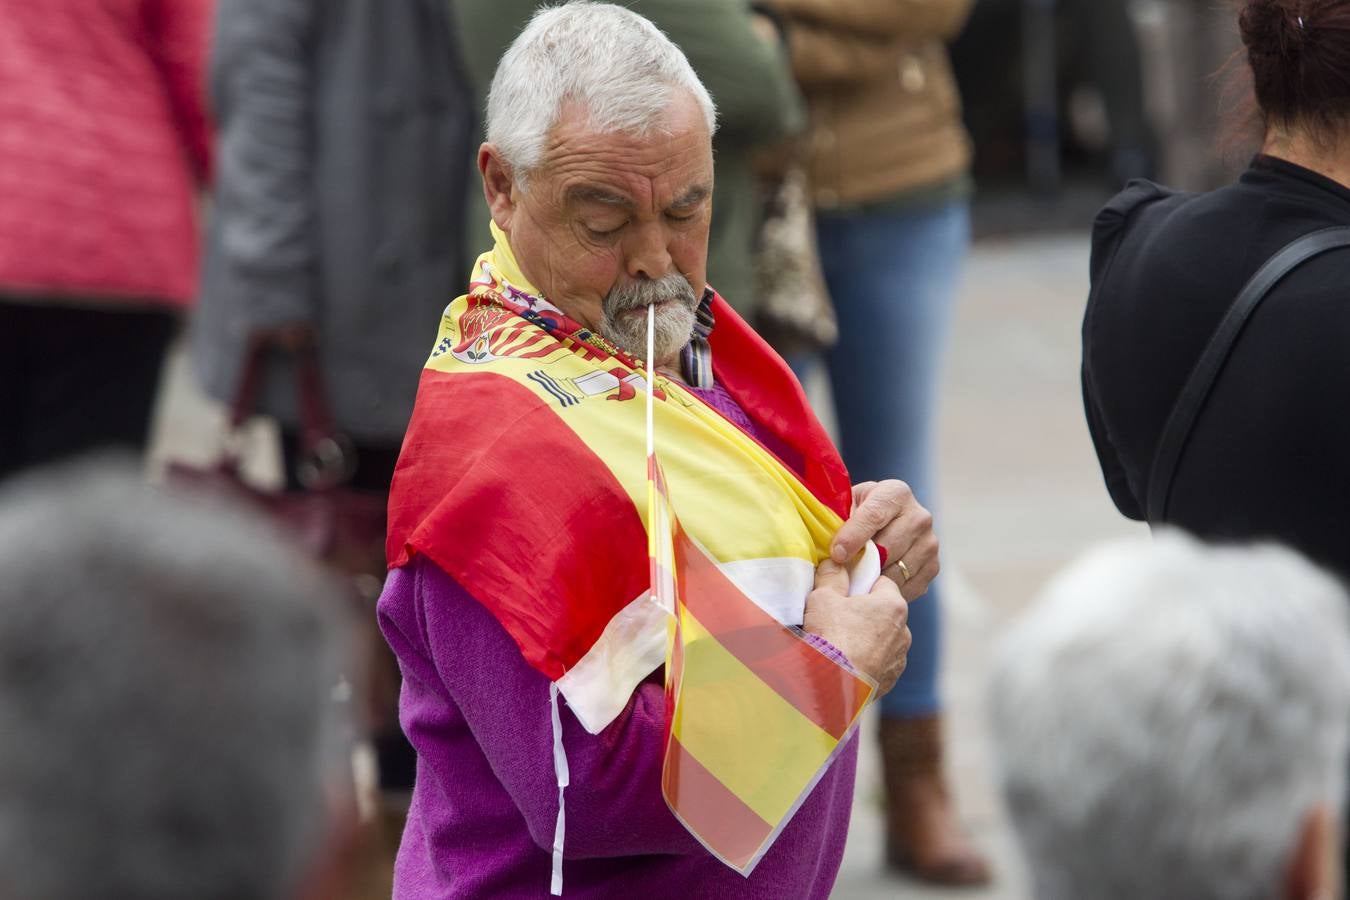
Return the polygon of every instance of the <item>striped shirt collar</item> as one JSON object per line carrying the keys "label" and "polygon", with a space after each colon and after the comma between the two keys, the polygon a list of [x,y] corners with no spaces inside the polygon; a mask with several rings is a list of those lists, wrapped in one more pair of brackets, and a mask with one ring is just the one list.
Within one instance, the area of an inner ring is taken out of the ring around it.
{"label": "striped shirt collar", "polygon": [[711,288],[706,288],[696,311],[696,318],[691,338],[681,353],[681,373],[686,382],[692,387],[700,389],[712,389],[715,385],[712,366],[712,354],[709,338],[714,326],[714,314],[712,308],[714,294]]}

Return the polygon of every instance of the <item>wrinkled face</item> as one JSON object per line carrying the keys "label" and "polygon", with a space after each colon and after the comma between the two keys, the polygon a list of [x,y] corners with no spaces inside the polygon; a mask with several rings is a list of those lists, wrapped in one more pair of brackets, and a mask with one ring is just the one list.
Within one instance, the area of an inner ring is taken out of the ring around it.
{"label": "wrinkled face", "polygon": [[494,221],[505,231],[525,276],[551,301],[577,322],[602,334],[633,355],[645,358],[647,306],[657,310],[656,362],[667,365],[690,338],[697,300],[704,290],[713,179],[711,135],[695,98],[680,92],[667,109],[665,127],[646,137],[594,133],[580,107],[565,104],[560,121],[551,131],[544,161],[530,174],[524,191],[503,165],[492,144],[482,147],[479,160]]}

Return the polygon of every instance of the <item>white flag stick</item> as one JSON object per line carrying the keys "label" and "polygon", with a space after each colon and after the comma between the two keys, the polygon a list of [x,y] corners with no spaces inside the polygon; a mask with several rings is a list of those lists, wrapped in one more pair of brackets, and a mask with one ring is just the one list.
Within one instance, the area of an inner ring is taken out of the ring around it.
{"label": "white flag stick", "polygon": [[647,370],[646,375],[647,385],[646,408],[646,451],[649,458],[654,454],[653,397],[655,381],[654,370],[654,326],[655,304],[648,306],[646,362]]}

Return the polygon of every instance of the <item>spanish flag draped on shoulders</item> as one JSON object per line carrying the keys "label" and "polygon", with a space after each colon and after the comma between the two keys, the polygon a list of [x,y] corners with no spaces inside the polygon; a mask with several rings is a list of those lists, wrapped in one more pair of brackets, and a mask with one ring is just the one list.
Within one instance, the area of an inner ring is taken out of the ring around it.
{"label": "spanish flag draped on shoulders", "polygon": [[[678,632],[704,639],[712,654],[674,651],[685,684],[665,686],[664,773],[660,787],[672,812],[707,850],[741,876],[750,876],[849,738],[869,691],[859,678],[842,689],[819,673],[828,654],[798,630],[815,571],[849,510],[851,491],[846,469],[787,366],[720,298],[708,290],[683,365],[684,382],[656,375],[652,411],[667,496],[678,514],[681,591],[701,592],[703,612],[672,625],[672,608],[653,601],[644,365],[564,315],[526,281],[503,234],[494,227],[495,249],[479,258],[469,293],[449,304],[424,373],[391,490],[387,554],[392,577],[381,602],[381,622],[405,669],[403,722],[420,754],[418,793],[428,772],[428,744],[410,727],[407,632],[454,647],[455,635],[425,635],[437,613],[423,602],[405,628],[391,621],[400,572],[428,562],[486,611],[552,691],[559,808],[570,756],[591,751],[564,743],[556,698],[602,746],[631,734],[637,692],[659,675]],[[802,750],[778,773],[773,759],[748,760],[739,726],[786,730]],[[531,716],[547,716],[547,698],[501,696],[501,716],[526,706]],[[432,834],[406,835],[400,854],[435,853]],[[788,879],[807,897],[823,866],[819,860]],[[561,860],[564,828],[560,809],[553,849]],[[844,659],[830,660],[845,682],[855,678]],[[567,828],[569,849],[580,839],[575,815]],[[767,646],[744,637],[777,631]],[[574,757],[571,791],[583,790]],[[851,797],[852,756],[844,774]],[[806,684],[793,684],[794,672],[806,672]]]}

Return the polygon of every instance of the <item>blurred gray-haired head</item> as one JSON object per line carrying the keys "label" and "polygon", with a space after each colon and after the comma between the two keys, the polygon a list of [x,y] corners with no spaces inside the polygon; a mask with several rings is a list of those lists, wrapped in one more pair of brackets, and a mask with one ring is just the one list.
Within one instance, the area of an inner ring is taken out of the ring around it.
{"label": "blurred gray-haired head", "polygon": [[1038,900],[1170,898],[1260,900],[1281,896],[1283,877],[1306,819],[1316,808],[1342,809],[1350,718],[1350,655],[1345,592],[1336,581],[1291,551],[1273,546],[1209,547],[1179,533],[1162,533],[1153,541],[1114,543],[1089,554],[1056,579],[1038,604],[1001,640],[991,680],[992,719],[1006,799],[1030,867]]}
{"label": "blurred gray-haired head", "polygon": [[575,100],[588,114],[598,133],[627,133],[645,137],[659,127],[677,89],[692,93],[704,113],[710,136],[717,128],[714,102],[680,49],[647,19],[623,7],[607,3],[573,2],[538,11],[504,54],[492,79],[487,108],[486,136],[512,168],[519,183],[542,162],[550,130],[559,121],[564,101]]}
{"label": "blurred gray-haired head", "polygon": [[331,700],[349,645],[327,580],[281,544],[265,523],[149,489],[127,471],[97,465],[66,469],[21,481],[0,492],[0,896],[38,900],[171,900],[280,900],[294,895],[331,829],[330,806],[349,738],[342,710]]}

